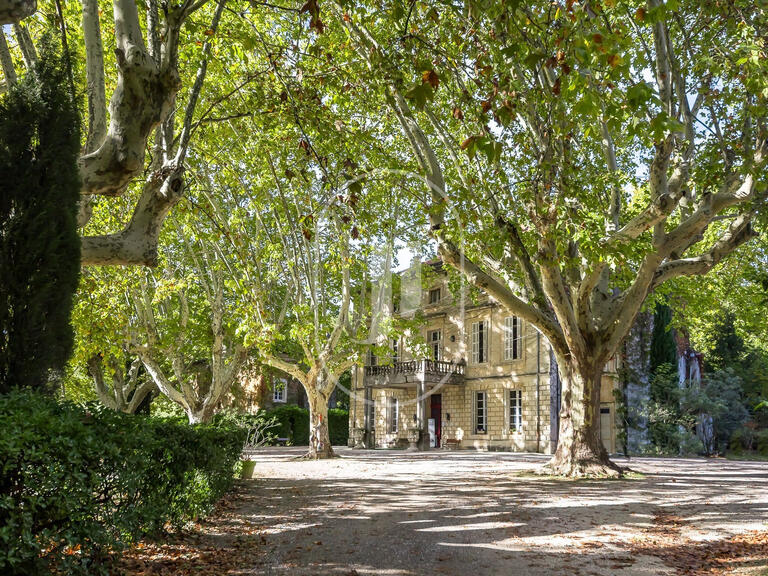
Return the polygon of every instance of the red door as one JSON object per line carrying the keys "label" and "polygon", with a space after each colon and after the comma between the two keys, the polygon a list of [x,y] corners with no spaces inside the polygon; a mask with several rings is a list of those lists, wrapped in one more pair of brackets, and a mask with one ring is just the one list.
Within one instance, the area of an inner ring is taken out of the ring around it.
{"label": "red door", "polygon": [[431,397],[431,405],[430,418],[434,419],[435,423],[436,447],[441,447],[441,394],[433,394]]}

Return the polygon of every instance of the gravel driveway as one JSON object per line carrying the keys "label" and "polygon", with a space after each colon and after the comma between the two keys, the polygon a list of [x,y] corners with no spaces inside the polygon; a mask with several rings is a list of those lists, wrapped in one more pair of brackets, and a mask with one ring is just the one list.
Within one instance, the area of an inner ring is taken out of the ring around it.
{"label": "gravel driveway", "polygon": [[330,461],[297,461],[301,448],[272,448],[259,451],[254,478],[242,481],[227,506],[218,516],[198,527],[195,543],[220,555],[236,551],[217,573],[244,575],[372,575],[393,576],[446,574],[459,576],[510,575],[654,576],[668,574],[768,574],[768,463],[696,459],[632,458],[631,468],[644,476],[615,481],[565,481],[528,474],[548,458],[535,454],[485,453],[466,451],[416,453],[338,449],[341,458]]}

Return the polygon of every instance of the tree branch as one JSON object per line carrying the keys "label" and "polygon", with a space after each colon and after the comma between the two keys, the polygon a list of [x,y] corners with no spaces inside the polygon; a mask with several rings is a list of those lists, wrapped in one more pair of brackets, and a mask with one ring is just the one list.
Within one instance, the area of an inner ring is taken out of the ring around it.
{"label": "tree branch", "polygon": [[17,22],[34,14],[37,8],[37,4],[36,0],[0,0],[0,26]]}
{"label": "tree branch", "polygon": [[751,216],[746,214],[740,216],[730,224],[728,228],[709,250],[699,256],[668,261],[662,264],[656,272],[651,286],[652,290],[671,278],[682,276],[704,275],[708,272],[739,247],[758,235],[751,225]]}
{"label": "tree branch", "polygon": [[17,77],[14,65],[4,32],[0,27],[0,66],[2,69],[6,82],[9,87],[17,83]]}
{"label": "tree branch", "polygon": [[107,131],[105,82],[103,48],[99,15],[99,9],[98,0],[82,0],[82,22],[86,56],[86,74],[88,101],[88,133],[85,148],[86,153],[91,153],[104,141]]}

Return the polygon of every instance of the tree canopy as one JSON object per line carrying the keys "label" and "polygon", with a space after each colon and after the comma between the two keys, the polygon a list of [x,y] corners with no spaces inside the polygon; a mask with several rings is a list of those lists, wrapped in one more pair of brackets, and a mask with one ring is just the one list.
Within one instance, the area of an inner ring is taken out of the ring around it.
{"label": "tree canopy", "polygon": [[[551,343],[564,380],[558,451],[551,468],[567,475],[615,472],[599,440],[599,393],[603,366],[617,351],[648,297],[684,291],[687,281],[724,264],[722,279],[743,274],[744,259],[726,260],[733,253],[762,255],[762,244],[748,244],[765,226],[768,71],[765,55],[765,6],[745,0],[701,4],[688,0],[614,0],[529,3],[481,0],[460,3],[311,1],[280,4],[190,0],[168,7],[156,2],[85,0],[62,7],[45,2],[16,31],[17,41],[0,44],[5,83],[34,59],[34,40],[43,29],[61,28],[70,54],[72,83],[83,99],[82,114],[88,129],[80,159],[84,265],[160,265],[169,279],[202,253],[216,272],[234,307],[230,337],[301,380],[311,372],[335,374],[357,360],[365,304],[352,304],[371,289],[365,273],[381,246],[395,237],[419,238],[468,281],[541,330]],[[99,282],[108,287],[135,273],[110,268]],[[160,232],[169,213],[178,216],[165,243]]]}

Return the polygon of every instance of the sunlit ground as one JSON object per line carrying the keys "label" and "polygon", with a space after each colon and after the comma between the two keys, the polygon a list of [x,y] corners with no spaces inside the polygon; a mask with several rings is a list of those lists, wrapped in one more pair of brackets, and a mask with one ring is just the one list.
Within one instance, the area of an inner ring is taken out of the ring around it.
{"label": "sunlit ground", "polygon": [[564,481],[524,474],[547,460],[546,456],[512,453],[364,451],[338,449],[341,459],[313,462],[295,460],[301,448],[275,448],[260,450],[254,479],[242,481],[232,498],[215,517],[164,546],[151,546],[132,555],[127,567],[159,574],[390,575],[452,574],[461,575],[600,575],[723,574],[764,575],[768,561],[768,463],[723,460],[635,458],[628,464],[644,476],[620,481]]}

